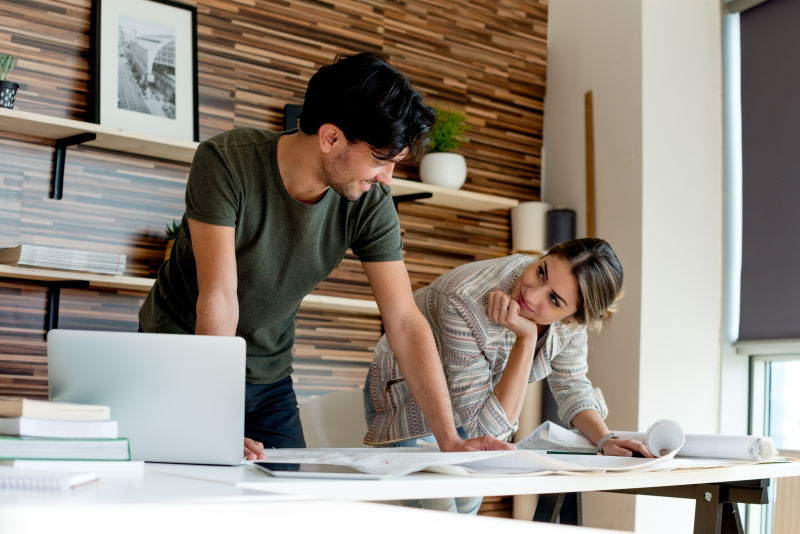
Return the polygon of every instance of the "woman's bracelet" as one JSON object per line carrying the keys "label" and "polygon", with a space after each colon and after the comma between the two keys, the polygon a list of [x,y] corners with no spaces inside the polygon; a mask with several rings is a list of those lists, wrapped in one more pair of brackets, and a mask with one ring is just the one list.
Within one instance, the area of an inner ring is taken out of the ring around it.
{"label": "woman's bracelet", "polygon": [[607,441],[611,439],[615,439],[619,436],[614,432],[609,432],[602,437],[598,440],[597,445],[598,452],[603,453],[603,447]]}

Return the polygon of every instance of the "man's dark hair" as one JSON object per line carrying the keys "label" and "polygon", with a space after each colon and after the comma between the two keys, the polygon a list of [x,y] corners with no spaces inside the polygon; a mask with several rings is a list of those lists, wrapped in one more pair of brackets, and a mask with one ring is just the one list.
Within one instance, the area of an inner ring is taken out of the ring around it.
{"label": "man's dark hair", "polygon": [[309,81],[299,120],[300,129],[306,134],[315,135],[323,124],[330,123],[340,128],[349,142],[363,141],[375,149],[379,158],[388,160],[393,158],[407,147],[415,157],[420,157],[424,150],[426,135],[435,120],[435,112],[423,103],[420,93],[413,89],[409,80],[377,54],[365,52],[350,56],[337,55],[334,63],[320,68]]}

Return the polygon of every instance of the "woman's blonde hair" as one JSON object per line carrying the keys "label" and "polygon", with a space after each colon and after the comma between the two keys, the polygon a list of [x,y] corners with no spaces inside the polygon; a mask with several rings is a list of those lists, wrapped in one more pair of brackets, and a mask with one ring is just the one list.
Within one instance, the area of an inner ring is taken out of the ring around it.
{"label": "woman's blonde hair", "polygon": [[623,269],[619,260],[609,243],[604,240],[596,238],[581,238],[560,243],[550,248],[545,254],[528,252],[540,256],[557,255],[570,263],[572,271],[578,282],[580,298],[576,312],[572,315],[572,320],[595,330],[600,330],[603,320],[611,316],[616,310],[616,303],[622,296]]}

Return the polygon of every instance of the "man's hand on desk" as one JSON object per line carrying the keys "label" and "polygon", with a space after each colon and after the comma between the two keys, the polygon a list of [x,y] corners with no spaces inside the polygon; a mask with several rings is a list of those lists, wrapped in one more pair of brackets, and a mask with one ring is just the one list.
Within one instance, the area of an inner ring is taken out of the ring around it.
{"label": "man's hand on desk", "polygon": [[654,457],[643,443],[637,440],[628,439],[626,440],[614,438],[615,439],[608,439],[603,445],[603,454],[610,456],[624,456],[628,457],[633,456],[639,456],[647,458],[652,458]]}
{"label": "man's hand on desk", "polygon": [[244,439],[244,456],[246,460],[255,460],[266,459],[266,456],[264,452],[263,444],[246,437]]}
{"label": "man's hand on desk", "polygon": [[455,441],[445,446],[440,446],[440,450],[444,452],[482,451],[495,450],[508,450],[517,448],[512,444],[495,438],[490,436],[482,436],[472,439]]}

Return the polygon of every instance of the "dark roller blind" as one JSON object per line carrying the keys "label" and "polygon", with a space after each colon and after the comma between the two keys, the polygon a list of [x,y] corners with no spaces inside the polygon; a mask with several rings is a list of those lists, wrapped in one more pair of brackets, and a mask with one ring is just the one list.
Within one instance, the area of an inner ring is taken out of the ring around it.
{"label": "dark roller blind", "polygon": [[740,14],[741,47],[743,200],[742,268],[739,340],[800,338],[800,0],[770,0]]}

